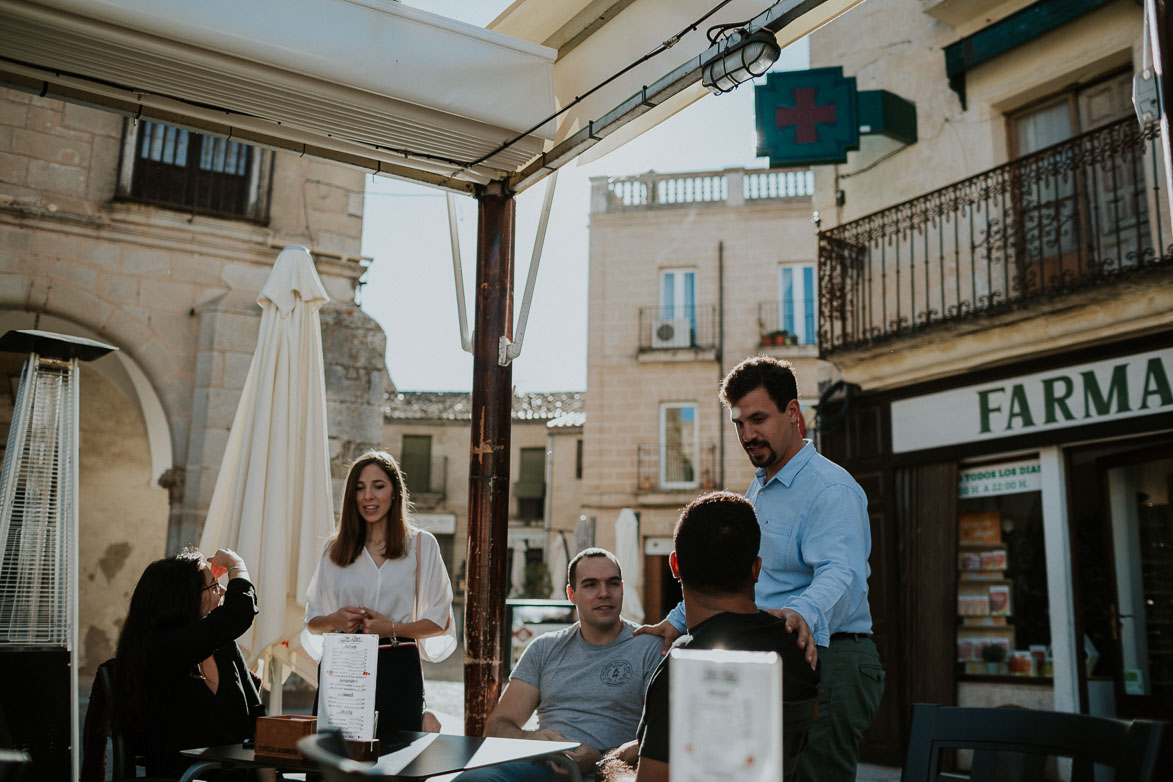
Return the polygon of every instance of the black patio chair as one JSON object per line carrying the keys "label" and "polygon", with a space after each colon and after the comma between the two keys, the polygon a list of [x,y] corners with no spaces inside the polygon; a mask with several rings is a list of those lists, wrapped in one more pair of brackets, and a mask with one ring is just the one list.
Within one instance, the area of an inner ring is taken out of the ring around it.
{"label": "black patio chair", "polygon": [[[1047,758],[1070,758],[1073,762],[1073,779],[1091,778],[1092,765],[1101,765],[1115,770],[1115,780],[1145,782],[1156,779],[1158,753],[1166,723],[1146,720],[1129,721],[1078,714],[1010,708],[939,707],[932,704],[915,704],[901,782],[932,782],[967,779],[977,782],[1021,782],[1044,779]],[[974,750],[970,776],[941,772],[941,751],[957,749]]]}
{"label": "black patio chair", "polygon": [[111,658],[98,666],[83,728],[81,782],[96,782],[106,779],[106,741],[108,736],[111,744],[110,779],[114,782],[133,779],[139,782],[153,782],[148,778],[138,776],[139,768],[145,766],[145,756],[130,738],[116,729],[112,719],[114,694],[113,683],[115,660]]}

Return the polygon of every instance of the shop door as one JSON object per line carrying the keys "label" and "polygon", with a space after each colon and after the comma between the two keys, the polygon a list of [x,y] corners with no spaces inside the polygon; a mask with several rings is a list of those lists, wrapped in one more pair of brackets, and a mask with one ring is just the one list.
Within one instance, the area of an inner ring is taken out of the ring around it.
{"label": "shop door", "polygon": [[658,555],[646,554],[644,560],[644,601],[645,621],[654,624],[666,616],[682,599],[682,592],[678,581],[672,576],[667,555]]}
{"label": "shop door", "polygon": [[1114,599],[1109,606],[1115,650],[1113,668],[1118,716],[1125,718],[1143,717],[1169,720],[1173,715],[1173,513],[1170,500],[1173,493],[1173,455],[1168,445],[1109,457],[1099,460],[1103,494],[1105,551],[1110,552],[1113,573]]}
{"label": "shop door", "polygon": [[[868,597],[873,621],[873,636],[886,674],[885,691],[878,711],[861,742],[860,757],[862,761],[897,766],[903,761],[910,703],[907,699],[904,684],[916,670],[908,664],[908,635],[902,631],[900,547],[894,502],[895,487],[890,447],[891,441],[889,404],[857,395],[843,405],[842,416],[830,416],[818,434],[820,452],[846,469],[866,492],[872,543]],[[956,473],[954,469],[949,494],[956,494]]]}

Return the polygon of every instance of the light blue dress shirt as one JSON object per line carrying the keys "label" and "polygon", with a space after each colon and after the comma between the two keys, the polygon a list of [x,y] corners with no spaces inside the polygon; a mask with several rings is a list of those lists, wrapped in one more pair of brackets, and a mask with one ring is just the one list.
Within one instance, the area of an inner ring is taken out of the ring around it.
{"label": "light blue dress shirt", "polygon": [[[817,453],[809,440],[768,482],[765,469],[759,469],[745,496],[754,504],[762,534],[760,552],[764,564],[754,594],[759,609],[789,608],[800,614],[810,627],[817,646],[828,646],[831,634],[841,632],[872,633],[872,623],[868,599],[869,558],[871,546],[866,494],[846,470]],[[683,602],[670,612],[668,619],[679,631],[686,629]]]}

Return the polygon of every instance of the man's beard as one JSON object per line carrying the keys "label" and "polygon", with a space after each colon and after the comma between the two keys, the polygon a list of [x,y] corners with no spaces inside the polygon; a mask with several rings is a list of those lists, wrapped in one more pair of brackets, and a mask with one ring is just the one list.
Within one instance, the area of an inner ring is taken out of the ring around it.
{"label": "man's beard", "polygon": [[[743,447],[754,466],[758,468],[762,468],[769,467],[777,461],[777,455],[770,445],[764,441],[756,440],[748,443],[744,443]],[[762,449],[756,457],[750,453],[750,449],[755,447]]]}

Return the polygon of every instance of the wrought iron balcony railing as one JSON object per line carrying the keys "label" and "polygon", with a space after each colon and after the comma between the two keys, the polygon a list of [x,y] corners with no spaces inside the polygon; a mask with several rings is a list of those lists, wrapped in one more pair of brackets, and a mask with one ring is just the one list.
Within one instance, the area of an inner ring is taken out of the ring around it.
{"label": "wrought iron balcony railing", "polygon": [[637,490],[642,491],[666,491],[715,488],[716,444],[696,445],[697,446],[646,444],[637,446]]}
{"label": "wrought iron balcony railing", "polygon": [[640,309],[640,351],[683,349],[711,349],[715,347],[715,306],[696,306],[692,307],[676,306],[672,307],[645,307]]}
{"label": "wrought iron balcony railing", "polygon": [[1153,270],[1173,266],[1173,247],[1167,226],[1161,226],[1169,195],[1160,188],[1162,163],[1157,125],[1141,128],[1131,117],[1047,148],[907,202],[819,234],[819,345],[823,354],[918,332],[951,322],[1001,312]]}

